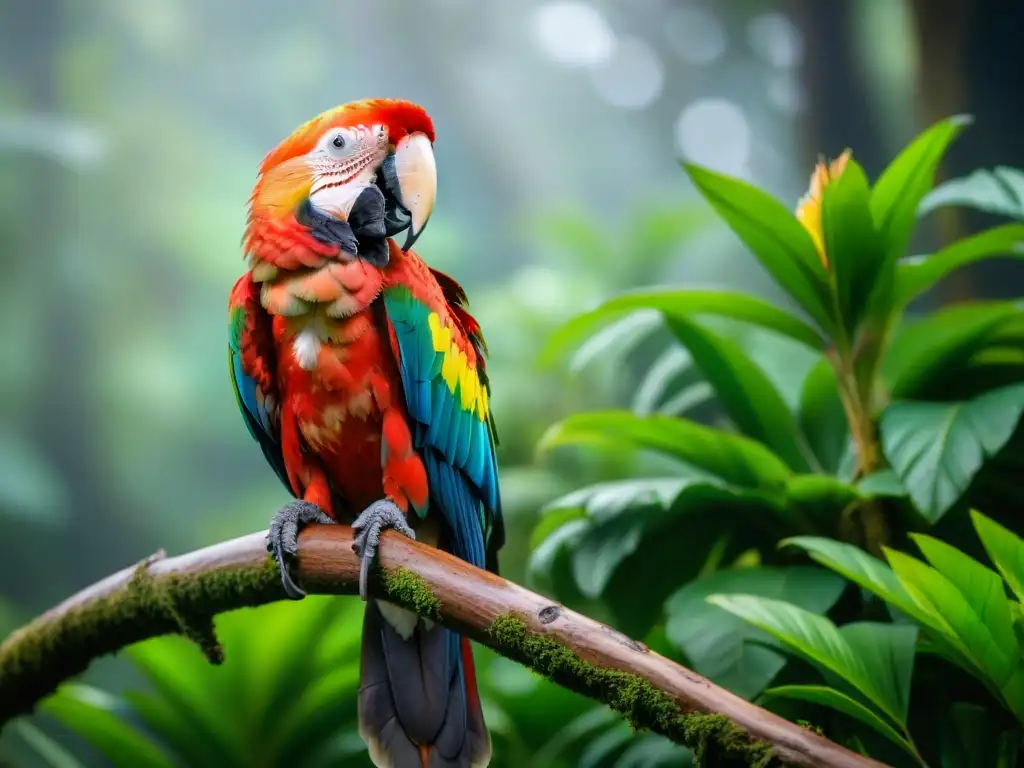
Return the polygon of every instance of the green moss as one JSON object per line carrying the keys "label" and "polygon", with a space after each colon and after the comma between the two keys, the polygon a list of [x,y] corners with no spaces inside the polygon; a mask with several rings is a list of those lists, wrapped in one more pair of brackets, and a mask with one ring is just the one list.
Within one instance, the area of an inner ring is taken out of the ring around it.
{"label": "green moss", "polygon": [[569,649],[547,638],[531,634],[522,620],[514,615],[507,614],[494,619],[488,631],[498,645],[556,683],[601,700],[626,718],[633,728],[656,731],[692,748],[697,765],[706,768],[723,766],[746,765],[764,768],[776,764],[771,744],[753,739],[742,729],[723,715],[697,712],[684,713],[672,699],[641,677],[617,670],[601,668],[585,662]]}
{"label": "green moss", "polygon": [[155,635],[181,633],[196,641],[213,662],[221,658],[212,629],[212,616],[223,611],[270,602],[282,598],[280,577],[275,563],[269,558],[259,567],[238,567],[206,572],[155,577],[148,571],[148,562],[141,563],[125,586],[104,597],[90,600],[56,615],[46,614],[9,636],[0,647],[0,726],[11,717],[30,710],[37,701],[54,690],[60,682],[81,673],[93,659]]}
{"label": "green moss", "polygon": [[440,600],[435,596],[423,578],[417,574],[406,568],[400,568],[383,575],[385,589],[388,595],[397,603],[414,610],[422,617],[435,621],[440,621],[442,604]]}

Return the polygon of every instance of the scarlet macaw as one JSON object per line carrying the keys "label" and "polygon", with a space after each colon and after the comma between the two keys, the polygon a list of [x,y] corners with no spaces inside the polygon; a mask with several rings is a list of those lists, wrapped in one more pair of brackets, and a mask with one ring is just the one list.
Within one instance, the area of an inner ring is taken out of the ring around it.
{"label": "scarlet macaw", "polygon": [[[392,528],[494,572],[504,537],[495,453],[496,438],[480,327],[467,310],[465,293],[455,280],[429,267],[410,248],[431,216],[436,190],[433,123],[423,107],[404,101],[375,98],[333,108],[304,124],[264,158],[251,199],[243,244],[249,268],[233,287],[229,304],[230,370],[243,419],[267,460],[295,499],[275,515],[267,546],[279,563],[285,590],[294,600],[305,596],[290,574],[299,530],[308,523],[352,523],[361,562],[360,594],[366,601],[358,706],[360,730],[376,766],[485,766],[492,752],[480,705],[469,640],[387,602],[367,599],[367,576],[382,530]],[[408,233],[401,249],[391,238],[404,230]]]}

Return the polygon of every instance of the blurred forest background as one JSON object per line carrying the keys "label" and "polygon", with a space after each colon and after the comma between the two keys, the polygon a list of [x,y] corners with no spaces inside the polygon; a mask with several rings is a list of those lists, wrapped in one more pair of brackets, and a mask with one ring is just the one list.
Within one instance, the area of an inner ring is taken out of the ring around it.
{"label": "blurred forest background", "polygon": [[[630,456],[535,456],[536,443],[550,424],[576,409],[630,405],[638,380],[615,366],[607,343],[554,370],[536,363],[545,339],[560,323],[625,288],[661,283],[714,284],[773,298],[778,291],[694,192],[676,162],[681,157],[742,177],[795,205],[819,152],[833,157],[848,145],[871,177],[921,128],[948,114],[972,112],[977,123],[954,147],[942,174],[953,177],[996,164],[1024,166],[1018,82],[1024,73],[1024,4],[1010,0],[647,0],[633,1],[305,0],[287,5],[259,0],[0,0],[0,530],[0,635],[83,586],[158,549],[181,552],[264,527],[286,497],[239,417],[225,366],[227,292],[243,268],[239,244],[248,196],[262,155],[304,120],[335,104],[369,96],[403,97],[425,104],[436,124],[440,199],[417,251],[465,285],[488,340],[509,538],[502,560],[504,576],[526,582],[532,529],[543,504],[581,484],[628,473]],[[505,702],[522,759],[536,755],[585,705],[575,697],[546,688],[544,703],[515,708],[544,684],[528,672],[482,653],[484,697]],[[1000,263],[962,271],[929,300],[1020,295],[1021,265]],[[119,657],[94,664],[85,681],[111,691],[147,687],[136,668]],[[943,212],[919,236],[918,251],[979,226],[974,214]],[[5,733],[0,745],[17,765],[33,765],[16,733]],[[104,764],[66,733],[61,736],[89,764]]]}

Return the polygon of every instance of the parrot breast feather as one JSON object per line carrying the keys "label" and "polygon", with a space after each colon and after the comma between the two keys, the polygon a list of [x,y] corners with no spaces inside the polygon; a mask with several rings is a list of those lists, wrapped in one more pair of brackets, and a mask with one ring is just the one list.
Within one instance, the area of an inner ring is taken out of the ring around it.
{"label": "parrot breast feather", "polygon": [[469,317],[463,306],[464,295],[439,280],[434,290],[423,293],[443,297],[435,306],[403,284],[387,286],[383,295],[386,312],[392,328],[407,407],[412,422],[414,440],[427,469],[432,504],[439,506],[452,538],[453,553],[481,568],[497,569],[494,555],[504,539],[495,450],[495,430],[489,406],[489,384],[483,369],[482,340],[474,321],[474,333],[467,333],[462,316]]}
{"label": "parrot breast feather", "polygon": [[259,304],[259,289],[252,280],[250,273],[246,273],[235,284],[229,300],[229,370],[240,411],[250,433],[260,446],[266,459],[288,490],[292,491],[279,442],[279,418],[273,371],[273,353],[271,320]]}

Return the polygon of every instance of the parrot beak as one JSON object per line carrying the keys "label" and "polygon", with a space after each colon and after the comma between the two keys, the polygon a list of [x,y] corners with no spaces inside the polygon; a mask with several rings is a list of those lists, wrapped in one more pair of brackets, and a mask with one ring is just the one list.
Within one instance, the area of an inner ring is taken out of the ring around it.
{"label": "parrot beak", "polygon": [[431,143],[425,134],[417,132],[409,135],[399,141],[394,154],[394,170],[397,182],[399,201],[409,214],[410,220],[407,238],[402,251],[408,251],[424,229],[434,207],[436,191],[436,165]]}

